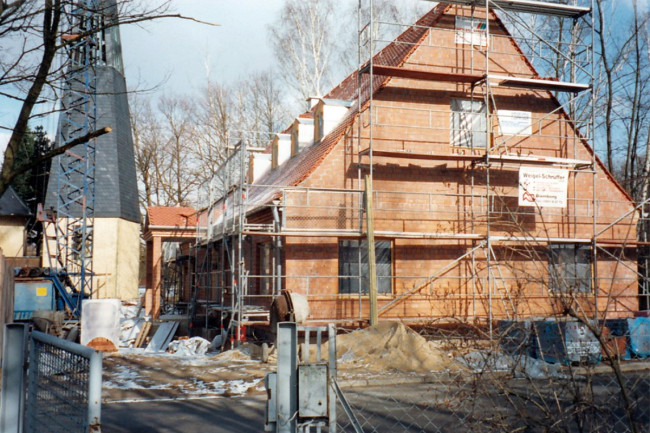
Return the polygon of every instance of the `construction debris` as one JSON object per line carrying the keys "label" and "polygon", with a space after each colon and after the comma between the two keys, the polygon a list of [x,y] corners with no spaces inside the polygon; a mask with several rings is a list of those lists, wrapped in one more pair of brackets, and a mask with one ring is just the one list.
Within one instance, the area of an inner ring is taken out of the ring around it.
{"label": "construction debris", "polygon": [[167,321],[161,323],[151,340],[146,349],[147,352],[155,352],[166,351],[176,332],[178,328],[179,324],[177,321]]}
{"label": "construction debris", "polygon": [[188,339],[172,341],[167,348],[167,352],[185,357],[198,356],[204,356],[210,347],[210,342],[200,337],[193,337]]}
{"label": "construction debris", "polygon": [[550,364],[540,359],[536,359],[528,356],[512,356],[500,353],[487,351],[475,351],[458,358],[459,362],[475,372],[483,373],[488,371],[493,372],[510,372],[514,373],[515,377],[523,377],[532,379],[561,378],[568,378],[568,374],[562,373],[562,364]]}
{"label": "construction debris", "polygon": [[364,367],[371,371],[392,370],[421,372],[445,370],[454,367],[452,358],[440,348],[400,322],[380,322],[378,325],[344,335],[337,336],[337,349],[339,361],[344,364],[356,364]]}

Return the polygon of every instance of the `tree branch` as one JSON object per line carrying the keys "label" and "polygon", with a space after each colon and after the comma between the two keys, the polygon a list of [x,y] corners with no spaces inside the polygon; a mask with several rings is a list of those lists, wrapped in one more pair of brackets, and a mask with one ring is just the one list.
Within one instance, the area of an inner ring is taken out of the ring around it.
{"label": "tree branch", "polygon": [[33,167],[64,153],[68,150],[78,145],[89,141],[112,131],[112,127],[104,127],[85,135],[77,138],[62,146],[53,149],[40,157],[25,164],[20,165],[16,168],[5,178],[0,179],[0,196],[2,196],[7,188],[16,177],[28,171]]}

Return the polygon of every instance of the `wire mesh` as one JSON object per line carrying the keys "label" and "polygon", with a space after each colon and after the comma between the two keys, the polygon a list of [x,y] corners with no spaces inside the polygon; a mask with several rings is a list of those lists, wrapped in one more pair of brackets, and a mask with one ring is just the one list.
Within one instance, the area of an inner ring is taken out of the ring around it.
{"label": "wire mesh", "polygon": [[26,432],[83,432],[88,431],[88,393],[90,377],[90,359],[43,342],[33,339],[30,354],[30,370],[26,416]]}
{"label": "wire mesh", "polygon": [[[428,336],[421,344],[428,347],[434,346],[452,361],[438,371],[413,371],[399,373],[386,370],[368,374],[363,378],[363,387],[341,378],[344,395],[365,432],[566,432],[644,432],[650,430],[650,375],[642,368],[643,360],[604,359],[600,362],[565,363],[549,364],[531,355],[530,345],[521,345],[515,352],[511,341],[507,342],[496,333],[492,341],[477,333],[465,331]],[[338,432],[355,432],[352,423],[344,411],[338,409]],[[388,345],[377,349],[375,358],[355,361],[370,365],[391,356]],[[349,360],[351,355],[339,352],[339,360]],[[419,348],[409,348],[409,356],[414,357]]]}

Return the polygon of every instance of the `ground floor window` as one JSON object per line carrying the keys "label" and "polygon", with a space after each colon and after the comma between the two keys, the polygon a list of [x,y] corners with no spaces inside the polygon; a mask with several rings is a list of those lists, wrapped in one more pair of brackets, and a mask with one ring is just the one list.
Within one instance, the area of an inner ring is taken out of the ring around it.
{"label": "ground floor window", "polygon": [[[369,289],[368,266],[368,246],[367,241],[349,240],[344,240],[339,242],[339,293],[344,294],[355,294],[360,293],[367,294]],[[377,278],[377,290],[379,294],[387,294],[391,293],[392,283],[392,268],[391,241],[375,241],[375,247]]]}
{"label": "ground floor window", "polygon": [[271,280],[273,272],[272,265],[272,250],[271,243],[268,242],[258,245],[259,253],[258,257],[259,273],[258,272],[260,294],[270,294],[272,285]]}
{"label": "ground floor window", "polygon": [[577,293],[591,293],[592,283],[591,248],[589,245],[579,244],[551,244],[548,248],[549,284],[551,290],[562,292]]}

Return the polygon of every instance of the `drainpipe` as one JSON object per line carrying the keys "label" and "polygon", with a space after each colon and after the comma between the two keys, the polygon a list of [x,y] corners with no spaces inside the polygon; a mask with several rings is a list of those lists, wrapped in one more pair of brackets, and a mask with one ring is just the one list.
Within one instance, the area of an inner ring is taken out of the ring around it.
{"label": "drainpipe", "polygon": [[[275,264],[276,268],[275,273],[276,282],[274,295],[280,294],[281,286],[281,278],[282,274],[281,255],[282,241],[280,236],[275,236],[274,244],[275,254]],[[274,230],[276,233],[280,232],[282,226],[279,214],[278,208],[280,201],[278,200],[274,200],[272,209],[274,224]]]}

